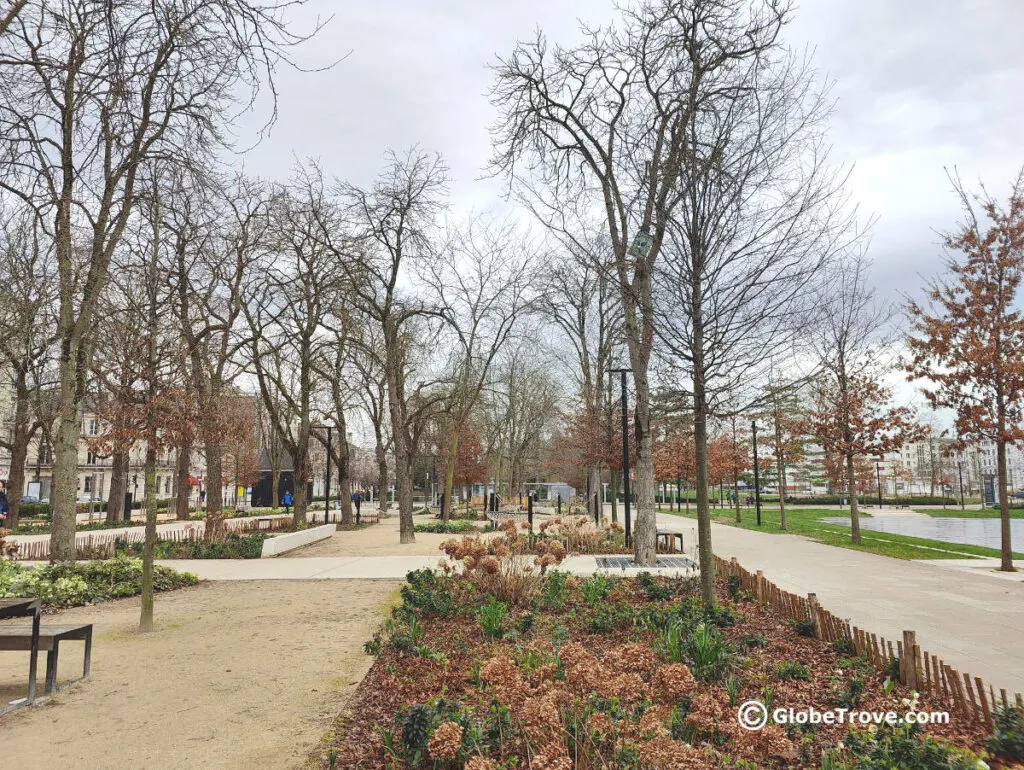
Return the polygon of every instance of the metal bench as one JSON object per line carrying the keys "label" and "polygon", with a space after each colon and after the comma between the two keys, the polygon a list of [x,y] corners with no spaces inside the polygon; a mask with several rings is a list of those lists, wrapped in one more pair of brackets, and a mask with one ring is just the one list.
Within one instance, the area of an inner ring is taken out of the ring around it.
{"label": "metal bench", "polygon": [[[47,661],[44,694],[51,694],[71,684],[89,676],[91,662],[92,624],[72,625],[54,625],[40,625],[38,635],[38,650],[47,650]],[[84,641],[84,661],[83,676],[65,683],[59,689],[56,682],[60,641],[79,640]],[[31,651],[33,638],[33,630],[31,626],[0,624],[0,650]]]}
{"label": "metal bench", "polygon": [[664,544],[665,552],[670,553],[676,553],[676,543],[678,540],[678,552],[684,552],[683,533],[681,532],[657,531],[657,547],[659,548]]}

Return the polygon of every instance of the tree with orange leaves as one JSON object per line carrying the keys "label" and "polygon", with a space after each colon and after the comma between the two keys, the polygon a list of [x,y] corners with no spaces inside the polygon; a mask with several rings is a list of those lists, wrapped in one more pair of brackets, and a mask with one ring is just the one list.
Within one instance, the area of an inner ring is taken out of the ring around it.
{"label": "tree with orange leaves", "polygon": [[918,437],[921,428],[913,421],[913,411],[907,407],[889,406],[892,391],[866,370],[841,378],[825,377],[816,384],[814,404],[808,415],[807,427],[831,459],[845,472],[850,505],[852,543],[859,543],[861,539],[858,510],[858,465],[862,465],[864,458],[893,450]]}
{"label": "tree with orange leaves", "polygon": [[1006,205],[998,202],[983,189],[980,194],[969,194],[957,179],[953,182],[966,216],[959,231],[946,237],[946,249],[963,257],[949,257],[949,276],[931,287],[927,295],[930,305],[927,309],[912,301],[908,307],[915,326],[909,341],[912,357],[907,366],[911,378],[923,378],[933,383],[921,389],[931,405],[955,410],[957,435],[961,446],[969,440],[987,439],[996,443],[998,490],[1001,525],[1001,571],[1013,571],[1011,535],[1007,489],[1007,445],[1024,442],[1024,317],[1018,309],[1019,290],[1024,275],[1024,170],[1017,177]]}
{"label": "tree with orange leaves", "polygon": [[[695,462],[695,450],[692,432],[682,428],[666,435],[656,442],[654,450],[655,481],[675,482],[677,493],[681,488],[681,482],[685,480],[688,486],[692,487],[695,482],[696,469]],[[689,511],[689,495],[687,495],[686,502]]]}

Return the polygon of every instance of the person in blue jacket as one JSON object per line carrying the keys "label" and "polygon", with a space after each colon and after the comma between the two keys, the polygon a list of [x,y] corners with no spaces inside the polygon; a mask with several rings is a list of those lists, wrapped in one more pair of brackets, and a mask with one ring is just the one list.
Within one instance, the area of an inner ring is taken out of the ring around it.
{"label": "person in blue jacket", "polygon": [[286,491],[282,498],[282,503],[286,509],[286,513],[290,513],[290,507],[293,502],[293,497],[291,491]]}

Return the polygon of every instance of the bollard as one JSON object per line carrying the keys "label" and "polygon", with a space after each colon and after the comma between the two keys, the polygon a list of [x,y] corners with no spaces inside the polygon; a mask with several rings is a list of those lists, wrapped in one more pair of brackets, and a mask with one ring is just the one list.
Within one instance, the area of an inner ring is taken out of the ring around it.
{"label": "bollard", "polygon": [[529,530],[532,536],[533,530],[533,516],[534,512],[533,507],[534,497],[532,493],[527,496],[527,506],[528,516]]}

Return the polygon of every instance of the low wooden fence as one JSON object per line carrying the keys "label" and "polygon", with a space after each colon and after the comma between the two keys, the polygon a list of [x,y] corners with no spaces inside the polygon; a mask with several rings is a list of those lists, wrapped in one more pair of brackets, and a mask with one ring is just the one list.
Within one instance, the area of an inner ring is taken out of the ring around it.
{"label": "low wooden fence", "polygon": [[[903,639],[894,642],[852,625],[821,606],[813,592],[804,597],[783,590],[766,579],[761,571],[752,574],[739,565],[736,559],[726,560],[715,555],[716,572],[721,575],[737,577],[741,588],[752,592],[758,601],[767,605],[775,612],[789,620],[813,620],[816,637],[830,643],[845,638],[851,641],[857,655],[863,655],[877,668],[898,667],[900,681],[918,691],[936,696],[951,704],[960,717],[982,724],[991,729],[993,725],[993,709],[1012,705],[1006,689],[1000,689],[998,696],[992,685],[986,685],[981,678],[962,672],[920,647],[912,630],[903,631]],[[1024,699],[1018,691],[1011,702],[1019,708],[1024,708]]]}
{"label": "low wooden fence", "polygon": [[[95,558],[99,555],[113,557],[118,547],[141,542],[145,540],[145,526],[134,526],[120,532],[90,532],[76,537],[76,547],[78,559]],[[261,531],[266,532],[280,531],[289,528],[293,524],[291,516],[277,517],[253,517],[225,519],[223,523],[229,532]],[[203,539],[205,522],[196,522],[185,527],[157,530],[157,541],[188,542]],[[19,543],[18,559],[24,561],[44,561],[50,559],[50,538]]]}

